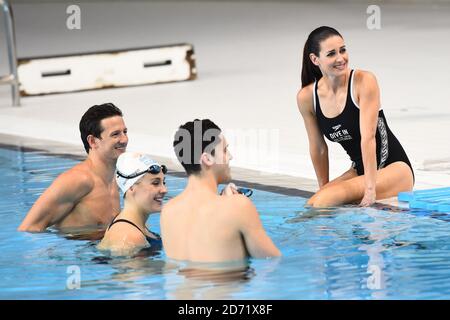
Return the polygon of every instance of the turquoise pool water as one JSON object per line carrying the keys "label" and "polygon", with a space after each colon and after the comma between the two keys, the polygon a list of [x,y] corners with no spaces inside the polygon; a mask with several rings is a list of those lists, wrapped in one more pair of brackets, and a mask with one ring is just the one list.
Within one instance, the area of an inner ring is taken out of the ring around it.
{"label": "turquoise pool water", "polygon": [[[186,272],[185,265],[167,260],[163,252],[132,258],[111,258],[96,250],[97,241],[71,240],[54,231],[39,234],[19,233],[16,229],[32,204],[57,175],[75,164],[76,160],[51,156],[38,152],[24,152],[12,149],[0,149],[0,251],[0,299],[450,299],[450,227],[447,214],[435,214],[425,211],[395,211],[384,209],[348,207],[313,211],[303,208],[306,199],[257,190],[255,190],[252,198],[259,211],[265,228],[284,255],[281,259],[258,260],[250,259],[245,270],[230,273],[196,274]],[[177,195],[187,182],[183,178],[167,176],[168,198]],[[150,229],[159,232],[159,215],[152,215],[149,220]]]}

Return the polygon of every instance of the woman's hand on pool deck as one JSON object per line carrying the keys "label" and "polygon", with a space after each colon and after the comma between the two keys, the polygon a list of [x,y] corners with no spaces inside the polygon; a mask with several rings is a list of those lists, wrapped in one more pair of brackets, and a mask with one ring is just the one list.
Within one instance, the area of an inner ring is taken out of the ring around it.
{"label": "woman's hand on pool deck", "polygon": [[239,193],[235,184],[233,183],[229,183],[223,190],[221,193],[221,195],[229,196],[230,195],[239,194]]}
{"label": "woman's hand on pool deck", "polygon": [[375,189],[366,189],[364,195],[364,196],[360,204],[361,207],[367,207],[375,203],[376,199],[376,193]]}

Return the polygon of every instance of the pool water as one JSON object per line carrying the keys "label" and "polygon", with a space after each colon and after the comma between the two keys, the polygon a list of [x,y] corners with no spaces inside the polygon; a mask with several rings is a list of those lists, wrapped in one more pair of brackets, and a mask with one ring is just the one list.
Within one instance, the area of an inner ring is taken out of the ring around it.
{"label": "pool water", "polygon": [[[387,208],[368,208],[346,207],[322,210],[308,210],[303,207],[306,199],[258,190],[254,190],[252,197],[267,232],[282,252],[283,257],[279,259],[249,259],[246,268],[231,272],[194,273],[182,263],[171,261],[161,251],[130,258],[112,258],[96,249],[98,241],[72,240],[55,231],[36,234],[16,232],[16,229],[34,202],[57,175],[74,165],[77,160],[47,155],[37,151],[23,152],[18,148],[0,149],[0,280],[0,299],[450,299],[450,232],[448,215],[419,211],[391,210]],[[167,182],[169,199],[179,193],[186,184],[186,179],[168,175]],[[148,221],[150,229],[159,233],[159,214],[153,214]],[[223,263],[220,268],[234,267]]]}

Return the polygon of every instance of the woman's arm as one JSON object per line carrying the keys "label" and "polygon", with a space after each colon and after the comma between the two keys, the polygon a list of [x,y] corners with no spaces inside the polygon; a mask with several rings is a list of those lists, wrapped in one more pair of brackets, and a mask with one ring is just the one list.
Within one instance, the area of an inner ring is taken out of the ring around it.
{"label": "woman's arm", "polygon": [[310,154],[317,178],[320,189],[329,182],[329,162],[327,145],[321,132],[318,126],[317,121],[313,107],[313,99],[311,86],[309,86],[301,89],[297,96],[297,104],[300,112],[303,118],[308,137]]}
{"label": "woman's arm", "polygon": [[364,167],[365,185],[365,189],[364,196],[360,204],[362,206],[368,206],[374,203],[376,199],[376,185],[377,169],[376,146],[376,134],[380,101],[380,94],[376,78],[371,72],[360,71],[359,90],[360,120],[361,142],[361,148]]}

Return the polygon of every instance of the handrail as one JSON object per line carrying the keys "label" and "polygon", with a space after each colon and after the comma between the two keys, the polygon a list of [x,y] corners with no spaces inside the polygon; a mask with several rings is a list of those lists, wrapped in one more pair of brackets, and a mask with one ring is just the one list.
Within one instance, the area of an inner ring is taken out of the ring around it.
{"label": "handrail", "polygon": [[7,0],[0,0],[0,5],[2,9],[4,16],[6,33],[8,54],[10,70],[10,74],[4,76],[0,76],[0,84],[10,84],[12,91],[12,101],[14,106],[20,106],[20,100],[19,85],[17,67],[17,60],[16,43],[14,25],[14,20],[11,6]]}

